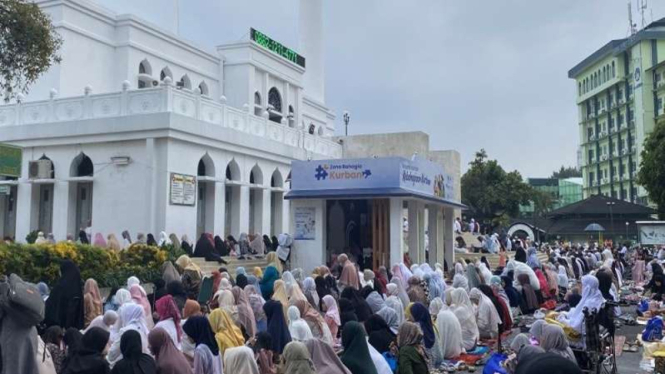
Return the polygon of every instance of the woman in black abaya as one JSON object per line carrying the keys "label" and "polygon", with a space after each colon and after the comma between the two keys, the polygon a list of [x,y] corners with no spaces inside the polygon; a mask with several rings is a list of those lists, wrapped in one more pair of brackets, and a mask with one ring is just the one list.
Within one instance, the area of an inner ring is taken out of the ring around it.
{"label": "woman in black abaya", "polygon": [[64,260],[60,266],[61,276],[46,302],[45,309],[45,321],[48,326],[56,325],[66,329],[72,327],[81,330],[84,326],[84,314],[82,284],[80,272],[77,266],[70,260]]}

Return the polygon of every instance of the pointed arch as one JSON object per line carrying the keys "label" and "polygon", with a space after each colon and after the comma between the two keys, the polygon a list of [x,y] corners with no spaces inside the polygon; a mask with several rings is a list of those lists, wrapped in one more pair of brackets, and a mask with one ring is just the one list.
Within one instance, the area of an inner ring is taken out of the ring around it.
{"label": "pointed arch", "polygon": [[191,81],[187,74],[183,75],[178,83],[178,87],[186,89],[191,90]]}
{"label": "pointed arch", "polygon": [[70,177],[90,177],[94,175],[94,166],[91,160],[85,153],[81,152],[72,161],[70,168]]}
{"label": "pointed arch", "polygon": [[147,59],[143,59],[139,64],[139,68],[138,69],[140,74],[152,75],[152,69],[151,65]]}
{"label": "pointed arch", "polygon": [[249,183],[251,184],[262,185],[263,183],[263,173],[259,165],[255,164],[253,168],[251,169],[249,177]]}
{"label": "pointed arch", "polygon": [[51,161],[51,174],[50,178],[55,178],[55,175],[54,164],[52,160],[44,154],[38,159],[41,160],[46,160]]}
{"label": "pointed arch", "polygon": [[167,77],[171,78],[172,81],[173,79],[173,75],[169,67],[165,67],[161,70],[160,75],[160,81],[162,81]]}
{"label": "pointed arch", "polygon": [[215,177],[215,169],[214,162],[207,152],[202,157],[199,161],[197,169],[197,175],[202,176]]}
{"label": "pointed arch", "polygon": [[235,159],[232,159],[227,165],[225,175],[226,179],[230,181],[240,181],[240,175],[241,175],[239,166]]}
{"label": "pointed arch", "polygon": [[276,168],[273,173],[271,177],[271,187],[281,188],[284,186],[284,182],[283,177],[281,173],[278,168]]}
{"label": "pointed arch", "polygon": [[199,85],[198,87],[200,91],[201,95],[208,96],[209,96],[209,90],[208,86],[205,81],[202,81]]}

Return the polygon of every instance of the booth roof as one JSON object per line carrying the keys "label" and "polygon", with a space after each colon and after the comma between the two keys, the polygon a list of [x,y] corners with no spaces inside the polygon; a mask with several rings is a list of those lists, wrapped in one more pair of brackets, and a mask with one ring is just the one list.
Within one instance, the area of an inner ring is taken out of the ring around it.
{"label": "booth roof", "polygon": [[400,188],[360,188],[358,189],[329,189],[307,190],[291,190],[286,194],[285,199],[359,199],[378,198],[401,197],[406,197],[422,199],[437,204],[465,210],[467,207],[466,205],[446,200],[435,198],[431,196]]}

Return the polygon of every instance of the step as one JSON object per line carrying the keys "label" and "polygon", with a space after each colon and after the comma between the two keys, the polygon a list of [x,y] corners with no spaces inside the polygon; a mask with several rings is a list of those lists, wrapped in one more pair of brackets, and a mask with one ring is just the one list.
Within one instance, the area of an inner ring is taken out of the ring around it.
{"label": "step", "polygon": [[[499,254],[468,253],[465,254],[461,253],[455,253],[455,258],[457,259],[459,258],[468,259],[474,262],[478,261],[483,256],[485,256],[490,265],[493,270],[498,266],[499,262]],[[543,252],[538,252],[537,256],[541,264],[547,262],[548,260],[547,254]],[[508,256],[512,259],[515,257],[515,252],[507,252]]]}
{"label": "step", "polygon": [[204,275],[210,275],[213,271],[217,270],[221,267],[225,267],[234,279],[236,275],[236,268],[241,266],[246,268],[246,272],[251,274],[254,267],[259,267],[263,270],[269,264],[265,258],[257,259],[256,258],[250,259],[240,260],[235,257],[223,257],[224,260],[228,262],[228,264],[220,264],[215,261],[207,261],[203,258],[192,258],[193,262],[200,267]]}

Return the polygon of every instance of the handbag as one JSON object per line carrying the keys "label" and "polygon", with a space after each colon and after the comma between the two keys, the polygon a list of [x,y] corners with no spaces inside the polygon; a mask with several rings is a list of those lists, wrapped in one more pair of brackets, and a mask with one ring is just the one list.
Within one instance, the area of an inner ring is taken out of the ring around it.
{"label": "handbag", "polygon": [[35,326],[44,320],[45,304],[41,296],[39,291],[35,285],[24,281],[17,274],[11,274],[8,279],[6,276],[0,277],[0,303],[5,303],[9,309],[15,309],[17,318],[27,326]]}
{"label": "handbag", "polygon": [[649,342],[663,339],[663,320],[659,317],[653,317],[648,321],[645,329],[642,334],[642,340]]}

